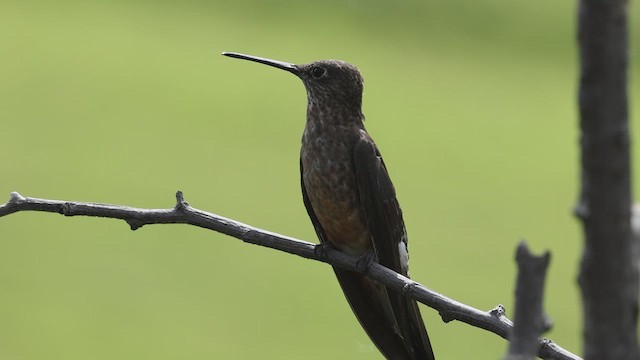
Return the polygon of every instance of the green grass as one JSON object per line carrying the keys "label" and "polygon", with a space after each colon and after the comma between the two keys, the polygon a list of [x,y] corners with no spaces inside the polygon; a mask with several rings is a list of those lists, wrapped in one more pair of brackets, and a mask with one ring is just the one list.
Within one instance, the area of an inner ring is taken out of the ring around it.
{"label": "green grass", "polygon": [[[364,105],[368,128],[381,148],[397,189],[409,230],[413,277],[433,289],[478,308],[489,309],[501,302],[512,311],[515,245],[526,237],[533,249],[553,251],[544,304],[556,327],[547,335],[569,350],[580,352],[580,301],[575,281],[582,233],[570,212],[578,192],[576,88],[577,76],[573,4],[550,2],[448,1],[254,2],[250,1],[126,2],[122,1],[40,2],[6,0],[0,4],[0,112],[2,135],[0,194],[19,190],[24,196],[116,203],[152,208],[173,206],[173,193],[180,188],[191,205],[277,232],[309,240],[315,240],[299,192],[298,153],[305,112],[305,90],[296,78],[272,69],[219,56],[220,51],[239,51],[294,62],[307,62],[323,58],[340,58],[357,64],[366,78]],[[0,359],[363,359],[380,358],[352,315],[328,266],[237,242],[221,235],[185,226],[149,226],[132,233],[124,222],[90,218],[64,218],[53,214],[21,213],[0,219]],[[496,336],[459,323],[444,324],[434,310],[422,309],[439,359],[499,359],[508,344]],[[629,66],[633,77],[630,100],[638,97],[638,56]],[[633,19],[632,45],[638,37],[638,16]],[[638,119],[637,102],[631,112]]]}

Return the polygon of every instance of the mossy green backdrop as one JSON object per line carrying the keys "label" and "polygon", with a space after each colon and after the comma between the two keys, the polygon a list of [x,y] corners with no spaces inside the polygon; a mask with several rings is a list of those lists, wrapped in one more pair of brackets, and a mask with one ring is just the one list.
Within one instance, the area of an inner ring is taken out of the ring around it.
{"label": "mossy green backdrop", "polygon": [[[516,243],[524,237],[535,251],[551,250],[553,255],[546,288],[545,307],[555,326],[548,336],[571,351],[580,353],[581,310],[576,279],[582,232],[572,213],[579,185],[576,85],[578,77],[574,1],[271,1],[4,1],[0,2],[0,127],[2,135],[0,195],[7,199],[11,190],[33,197],[126,204],[146,208],[171,208],[176,190],[182,190],[193,206],[290,236],[317,241],[300,199],[298,153],[305,116],[305,90],[298,79],[275,69],[220,56],[221,51],[239,51],[299,63],[334,57],[357,64],[366,78],[364,105],[368,130],[377,141],[395,184],[409,230],[412,276],[434,290],[478,308],[487,310],[503,302],[511,315],[515,273],[513,257]],[[146,226],[132,233],[123,221],[28,212],[0,218],[0,359],[381,359],[352,315],[329,266],[259,247],[195,227],[176,225]],[[444,325],[435,310],[422,307],[438,359],[498,359],[508,344],[496,335],[456,322]],[[639,96],[638,46],[633,47],[631,101]],[[631,44],[639,39],[637,4],[632,4]],[[639,118],[637,101],[631,114]]]}

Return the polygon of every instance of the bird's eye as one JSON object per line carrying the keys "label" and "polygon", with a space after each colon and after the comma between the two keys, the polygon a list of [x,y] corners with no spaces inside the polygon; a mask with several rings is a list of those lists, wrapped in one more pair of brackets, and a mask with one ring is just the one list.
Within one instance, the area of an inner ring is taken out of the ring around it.
{"label": "bird's eye", "polygon": [[319,67],[314,67],[311,72],[311,75],[316,79],[318,79],[322,77],[326,72],[327,71],[323,68],[318,66]]}

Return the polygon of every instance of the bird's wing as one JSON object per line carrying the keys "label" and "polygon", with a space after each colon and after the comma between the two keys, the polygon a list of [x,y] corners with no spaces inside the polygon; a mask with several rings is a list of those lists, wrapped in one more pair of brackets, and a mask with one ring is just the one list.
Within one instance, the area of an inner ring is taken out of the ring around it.
{"label": "bird's wing", "polygon": [[[380,264],[406,276],[408,275],[407,237],[401,209],[397,200],[394,188],[379,152],[376,146],[368,135],[364,134],[354,147],[354,161],[360,200],[371,236],[377,258]],[[427,333],[416,302],[388,289],[389,298],[398,326],[407,346],[413,350],[415,359],[434,359],[433,353]]]}
{"label": "bird's wing", "polygon": [[[387,359],[400,360],[414,360],[406,346],[395,321],[389,318],[389,310],[390,306],[386,288],[358,273],[342,269],[337,267],[333,267],[335,274],[352,310],[362,327],[375,345]],[[320,242],[325,244],[330,241],[326,236],[321,224],[318,220],[308,196],[302,176],[303,172],[303,166],[300,162],[303,201],[309,216],[312,222]]]}
{"label": "bird's wing", "polygon": [[396,197],[395,190],[388,175],[386,168],[377,148],[369,137],[363,136],[356,144],[354,148],[354,161],[360,200],[372,239],[378,262],[388,268],[407,276],[408,260],[407,256],[401,255],[401,246],[405,246],[402,250],[406,251],[407,238],[401,210]]}

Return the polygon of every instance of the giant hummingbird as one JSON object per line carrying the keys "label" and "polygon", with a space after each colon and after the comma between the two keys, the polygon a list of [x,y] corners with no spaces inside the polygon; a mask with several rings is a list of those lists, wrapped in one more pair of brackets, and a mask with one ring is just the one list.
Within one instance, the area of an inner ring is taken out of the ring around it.
{"label": "giant hummingbird", "polygon": [[[302,138],[300,166],[303,201],[321,243],[352,255],[369,256],[382,265],[408,277],[408,259],[407,236],[401,210],[384,162],[377,147],[365,128],[362,110],[363,77],[355,66],[342,61],[326,60],[300,65],[237,53],[225,52],[226,56],[265,64],[290,72],[302,80],[307,92],[307,119]],[[416,302],[358,273],[334,267],[334,272],[351,307],[364,330],[385,358],[392,360],[433,360],[434,356],[429,339]]]}

